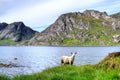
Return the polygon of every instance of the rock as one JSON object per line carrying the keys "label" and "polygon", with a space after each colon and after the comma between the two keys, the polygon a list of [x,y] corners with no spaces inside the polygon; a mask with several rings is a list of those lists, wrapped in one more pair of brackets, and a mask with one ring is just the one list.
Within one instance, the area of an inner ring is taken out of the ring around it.
{"label": "rock", "polygon": [[0,63],[0,67],[5,67],[9,68],[16,67],[23,67],[25,66],[18,65],[14,63],[10,62],[9,64]]}
{"label": "rock", "polygon": [[4,29],[4,27],[5,29],[8,24],[6,23],[0,23],[0,31]]}
{"label": "rock", "polygon": [[108,16],[106,12],[101,12],[94,10],[86,10],[82,13],[88,16],[91,16],[97,19],[101,18],[99,17],[106,18],[104,17]]}
{"label": "rock", "polygon": [[14,58],[14,60],[17,60],[19,58]]}
{"label": "rock", "polygon": [[114,19],[113,23],[112,21],[112,26],[115,31],[120,29],[120,21]]}
{"label": "rock", "polygon": [[120,35],[114,35],[113,38],[113,42],[118,43],[120,42]]}

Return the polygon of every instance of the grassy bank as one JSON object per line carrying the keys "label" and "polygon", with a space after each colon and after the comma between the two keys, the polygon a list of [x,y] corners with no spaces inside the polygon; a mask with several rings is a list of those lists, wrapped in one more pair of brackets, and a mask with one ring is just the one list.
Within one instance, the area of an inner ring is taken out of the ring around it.
{"label": "grassy bank", "polygon": [[109,70],[105,71],[107,70],[101,68],[99,69],[95,68],[95,66],[87,65],[83,65],[85,66],[60,66],[52,68],[46,70],[41,73],[33,74],[34,75],[29,75],[17,76],[12,79],[14,80],[120,80],[120,72],[117,70]]}
{"label": "grassy bank", "polygon": [[12,79],[4,76],[0,76],[0,80],[120,80],[120,53],[113,53],[109,55],[103,60],[97,64],[95,65],[89,65],[73,66],[68,65],[64,66],[59,66],[52,68],[47,69],[40,73],[38,73],[30,75],[24,75],[16,76],[13,78]]}

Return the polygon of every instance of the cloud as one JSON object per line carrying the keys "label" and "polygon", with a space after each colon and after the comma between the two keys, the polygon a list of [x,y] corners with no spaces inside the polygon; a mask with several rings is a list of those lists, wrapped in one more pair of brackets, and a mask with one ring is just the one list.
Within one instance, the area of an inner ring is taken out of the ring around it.
{"label": "cloud", "polygon": [[[90,1],[86,0],[50,0],[48,1],[47,1],[43,3],[39,2],[40,3],[36,3],[32,5],[28,5],[26,6],[27,5],[22,6],[22,5],[19,7],[17,7],[17,5],[6,11],[6,14],[0,16],[0,21],[10,22],[19,21],[23,21],[28,24],[34,26],[38,26],[43,24],[41,23],[46,24],[52,22],[48,20],[54,20],[50,18],[54,17],[55,19],[55,16],[53,15],[60,14],[65,12],[69,12],[70,10],[74,10],[74,8],[79,7],[81,8],[82,7],[91,5],[100,1],[103,1],[101,0],[88,0]],[[11,0],[5,0],[8,2],[13,1]]]}
{"label": "cloud", "polygon": [[[119,2],[120,4],[120,0],[107,0],[103,1],[103,2],[104,3],[92,6],[92,8],[100,11],[107,11],[108,14],[112,14],[115,13],[120,12],[120,7],[119,9],[120,5]],[[95,6],[96,6],[96,7],[95,8]]]}
{"label": "cloud", "polygon": [[[103,4],[103,2],[108,1],[106,0],[21,0],[18,2],[15,1],[17,0],[4,0],[7,2],[2,2],[3,3],[0,5],[4,6],[2,4],[5,3],[9,2],[10,3],[11,1],[11,5],[9,5],[7,9],[1,10],[5,13],[0,15],[0,21],[3,22],[7,22],[9,23],[17,21],[22,21],[29,26],[31,26],[33,28],[37,26],[41,26],[48,25],[52,24],[57,18],[59,16],[64,13],[72,12],[76,11],[79,12],[77,11],[82,11],[86,9],[97,9],[101,10],[106,9],[108,5]],[[117,5],[113,5],[116,4],[117,3],[115,3],[112,5],[115,7]],[[103,5],[103,7],[99,6],[102,5]],[[112,3],[111,1],[110,5]],[[108,6],[111,7],[112,7],[112,6]],[[1,4],[1,1],[0,2]]]}

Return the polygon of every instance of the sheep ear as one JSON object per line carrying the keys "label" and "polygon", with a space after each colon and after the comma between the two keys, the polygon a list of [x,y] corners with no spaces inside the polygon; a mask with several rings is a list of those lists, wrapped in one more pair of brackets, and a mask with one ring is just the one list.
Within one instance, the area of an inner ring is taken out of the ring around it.
{"label": "sheep ear", "polygon": [[70,53],[73,54],[73,52]]}

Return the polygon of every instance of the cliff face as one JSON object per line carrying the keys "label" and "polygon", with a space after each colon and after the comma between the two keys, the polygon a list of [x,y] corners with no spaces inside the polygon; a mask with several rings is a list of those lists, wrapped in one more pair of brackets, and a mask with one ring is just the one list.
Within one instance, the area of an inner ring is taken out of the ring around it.
{"label": "cliff face", "polygon": [[26,26],[25,26],[23,22],[15,22],[10,24],[4,23],[0,23],[0,38],[1,40],[8,39],[18,42],[23,40],[27,40],[31,38],[35,35],[36,31],[35,31],[30,28]]}
{"label": "cliff face", "polygon": [[[116,34],[120,35],[119,33],[120,29],[120,21],[107,15],[107,13],[105,12],[101,12],[93,10],[87,10],[82,13],[78,12],[64,14],[59,17],[56,21],[45,30],[32,38],[32,39],[28,41],[27,45],[55,45],[53,46],[60,45],[65,45],[63,46],[71,45],[69,46],[76,45],[74,46],[79,45],[110,45],[114,44],[114,40],[113,36],[117,35]],[[120,40],[116,41],[119,42]]]}

